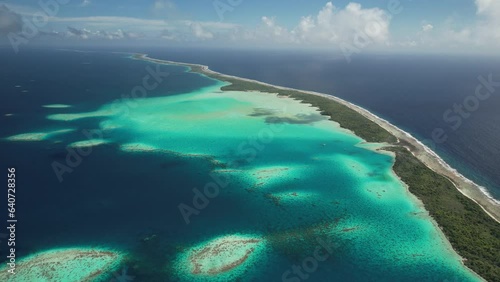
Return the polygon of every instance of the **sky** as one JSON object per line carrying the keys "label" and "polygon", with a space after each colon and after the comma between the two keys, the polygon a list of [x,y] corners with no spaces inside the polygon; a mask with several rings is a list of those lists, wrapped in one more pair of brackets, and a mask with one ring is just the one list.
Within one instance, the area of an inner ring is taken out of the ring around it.
{"label": "sky", "polygon": [[499,53],[500,41],[500,0],[358,0],[354,1],[300,0],[78,0],[0,0],[0,43],[19,49],[24,45],[41,43],[59,45],[67,43],[82,44],[105,44],[177,46],[201,46],[226,47],[328,49],[349,52],[358,52],[363,49],[404,52]]}

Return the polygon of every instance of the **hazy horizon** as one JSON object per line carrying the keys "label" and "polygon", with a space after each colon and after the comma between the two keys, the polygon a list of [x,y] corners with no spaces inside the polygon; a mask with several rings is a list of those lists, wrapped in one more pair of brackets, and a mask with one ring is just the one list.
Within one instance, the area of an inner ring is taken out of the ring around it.
{"label": "hazy horizon", "polygon": [[29,46],[60,47],[75,45],[85,47],[99,47],[111,45],[116,48],[132,47],[179,47],[276,49],[297,50],[329,51],[345,55],[365,53],[446,54],[486,54],[495,55],[500,44],[500,3],[489,0],[429,1],[386,0],[330,1],[323,0],[299,1],[292,4],[283,0],[269,2],[261,1],[237,1],[217,0],[204,2],[168,0],[135,1],[131,0],[98,2],[90,0],[51,0],[36,2],[22,0],[18,1],[0,1],[0,46],[10,46],[15,53]]}

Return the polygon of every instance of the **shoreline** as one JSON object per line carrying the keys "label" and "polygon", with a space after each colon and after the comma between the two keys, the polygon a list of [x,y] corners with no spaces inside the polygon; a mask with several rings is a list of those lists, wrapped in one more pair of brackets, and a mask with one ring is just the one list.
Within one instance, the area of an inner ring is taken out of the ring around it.
{"label": "shoreline", "polygon": [[[478,205],[487,214],[498,223],[500,223],[500,201],[493,198],[485,188],[475,183],[463,175],[444,161],[440,156],[409,133],[399,128],[382,118],[357,105],[332,95],[312,91],[308,91],[286,87],[278,86],[254,80],[224,74],[210,70],[208,66],[203,65],[178,62],[151,58],[146,54],[133,54],[131,58],[156,63],[183,66],[191,68],[198,68],[202,74],[214,75],[230,79],[253,83],[282,90],[295,91],[332,100],[349,108],[355,111],[367,119],[373,122],[388,132],[399,141],[395,144],[387,144],[387,147],[398,146],[406,148],[413,156],[419,160],[434,172],[448,179],[460,193]],[[403,145],[401,141],[408,143]],[[385,146],[380,149],[384,150]],[[354,132],[355,135],[360,136]]]}

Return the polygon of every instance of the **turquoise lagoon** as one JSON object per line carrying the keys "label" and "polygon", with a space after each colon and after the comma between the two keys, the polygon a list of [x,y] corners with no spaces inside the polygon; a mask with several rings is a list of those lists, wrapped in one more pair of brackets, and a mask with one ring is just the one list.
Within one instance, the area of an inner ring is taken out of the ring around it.
{"label": "turquoise lagoon", "polygon": [[[94,110],[78,111],[79,107],[64,101],[44,109],[46,121],[61,125],[46,131],[23,132],[6,138],[5,142],[57,142],[74,149],[93,148],[96,155],[106,150],[111,157],[139,160],[146,166],[149,160],[180,160],[186,163],[173,169],[178,173],[184,169],[190,177],[202,179],[196,186],[168,185],[147,192],[162,191],[148,195],[156,199],[151,205],[140,206],[142,210],[156,210],[155,206],[163,199],[175,213],[157,214],[148,221],[170,232],[159,232],[141,241],[159,240],[160,244],[150,250],[127,244],[121,245],[131,271],[139,281],[301,281],[306,279],[310,281],[481,281],[476,275],[462,265],[460,259],[421,206],[391,169],[395,158],[391,154],[378,150],[384,144],[369,144],[320,114],[317,109],[295,100],[270,93],[221,91],[225,83],[187,71],[185,67],[169,66],[181,79],[202,78],[208,85],[191,91],[162,96],[158,95],[137,99],[120,99],[100,105]],[[91,120],[98,123],[98,131],[91,140],[73,131],[84,126]],[[311,261],[315,250],[323,245],[319,241],[328,243],[331,248],[325,261]],[[121,63],[140,68],[146,63],[122,58]],[[152,178],[159,172],[145,169],[140,177]],[[119,172],[124,176],[130,173],[125,167]],[[140,190],[144,187],[129,187],[125,190]],[[109,233],[103,245],[110,241]],[[92,237],[93,244],[100,239]]]}

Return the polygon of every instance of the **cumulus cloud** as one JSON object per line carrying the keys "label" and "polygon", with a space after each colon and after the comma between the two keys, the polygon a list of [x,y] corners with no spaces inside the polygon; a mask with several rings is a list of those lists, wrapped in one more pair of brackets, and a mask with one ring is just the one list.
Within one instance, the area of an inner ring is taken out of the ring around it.
{"label": "cumulus cloud", "polygon": [[[116,33],[117,30],[127,31],[130,39],[133,34],[142,35],[139,37],[148,37],[152,39],[160,39],[181,41],[208,40],[214,40],[218,35],[221,40],[229,40],[230,34],[241,27],[237,25],[229,23],[219,22],[205,22],[186,20],[160,20],[125,17],[94,16],[92,17],[73,17],[59,18],[55,17],[51,19],[51,22],[75,28],[81,31],[88,30],[105,30],[111,33]],[[69,35],[86,39],[90,39],[95,37],[92,32],[89,34],[78,34],[78,32],[70,32]],[[109,36],[112,40],[120,36]],[[100,36],[101,39],[106,36]]]}
{"label": "cumulus cloud", "polygon": [[434,26],[433,28],[433,25],[429,24],[424,24],[422,27],[422,31],[425,32],[427,32],[433,30]]}
{"label": "cumulus cloud", "polygon": [[0,35],[6,35],[12,32],[16,33],[21,31],[22,29],[23,23],[21,15],[18,14],[14,12],[4,5],[0,5]]}
{"label": "cumulus cloud", "polygon": [[346,42],[352,42],[355,38],[355,36],[361,33],[368,35],[374,41],[380,43],[387,41],[389,34],[389,23],[390,19],[386,12],[377,8],[367,9],[363,9],[361,5],[357,3],[350,3],[343,9],[337,9],[334,5],[329,1],[316,17],[303,17],[297,28],[293,32],[303,41],[308,41],[313,43],[320,42],[331,42],[335,43]]}
{"label": "cumulus cloud", "polygon": [[276,24],[276,22],[275,18],[271,18],[264,16],[263,18],[262,16],[262,21],[269,30],[271,30],[271,32],[273,35],[278,37],[284,35],[287,31],[286,29]]}
{"label": "cumulus cloud", "polygon": [[194,22],[190,24],[190,27],[193,35],[198,39],[206,40],[207,39],[211,39],[214,37],[213,33],[210,32],[205,30],[201,24],[196,22]]}
{"label": "cumulus cloud", "polygon": [[500,46],[500,1],[496,0],[474,0],[476,5],[476,17],[475,21],[465,25],[461,19],[456,16],[452,16],[446,19],[444,23],[438,26],[432,25],[424,22],[420,30],[412,37],[406,40],[412,42],[411,47],[416,46],[421,49],[426,48],[430,50],[434,49],[443,50],[476,51],[480,50],[489,51],[498,49]]}
{"label": "cumulus cloud", "polygon": [[500,2],[493,0],[475,0],[475,3],[477,7],[477,14],[490,14],[493,12],[498,12],[498,11],[500,8]]}
{"label": "cumulus cloud", "polygon": [[271,17],[263,16],[261,19],[261,25],[257,28],[253,30],[249,30],[245,32],[239,31],[239,34],[234,34],[235,40],[240,40],[247,39],[270,43],[286,43],[293,42],[290,32],[286,28],[279,25],[275,17]]}
{"label": "cumulus cloud", "polygon": [[106,16],[92,16],[90,17],[55,17],[50,19],[51,23],[56,23],[69,24],[73,25],[75,24],[92,26],[104,28],[116,28],[114,29],[132,27],[153,29],[153,30],[157,29],[160,30],[168,24],[165,21],[161,20],[144,19],[128,17]]}
{"label": "cumulus cloud", "polygon": [[489,43],[494,43],[495,45],[499,45],[500,35],[500,1],[496,0],[476,0],[477,14],[480,18],[476,28],[477,38],[482,43],[488,44]]}
{"label": "cumulus cloud", "polygon": [[[326,43],[331,44],[351,43],[358,33],[368,34],[373,42],[384,43],[389,37],[388,27],[390,18],[383,10],[376,8],[367,9],[356,3],[351,3],[343,8],[337,8],[329,1],[317,14],[302,17],[291,29],[280,25],[277,18],[268,16],[261,17],[261,24],[254,28],[223,22],[210,22],[170,19],[150,19],[110,16],[74,17],[52,17],[49,21],[52,25],[67,29],[59,34],[68,38],[91,39],[95,38],[104,39],[115,39],[134,38],[140,34],[152,38],[181,41],[201,41],[236,42],[240,44],[244,42],[285,45],[289,44],[320,45]],[[164,15],[177,9],[171,0],[155,0],[152,5],[152,10],[160,12]],[[0,25],[3,31],[7,25],[12,30],[12,24],[5,24],[6,20],[1,20]],[[87,6],[92,0],[81,0],[81,6]],[[8,22],[15,22],[11,14]],[[2,13],[6,13],[4,7]],[[5,19],[5,15],[0,18]]]}
{"label": "cumulus cloud", "polygon": [[85,28],[81,29],[76,28],[72,27],[67,27],[68,32],[66,34],[67,37],[75,37],[81,39],[106,39],[111,40],[130,39],[142,37],[140,34],[124,31],[120,29],[113,31],[107,31],[101,30],[93,31]]}
{"label": "cumulus cloud", "polygon": [[376,8],[365,9],[359,3],[350,3],[343,9],[336,8],[332,2],[328,2],[316,15],[311,15],[302,17],[296,26],[290,31],[283,27],[278,25],[274,18],[266,17],[262,17],[262,24],[266,27],[264,37],[273,36],[278,39],[299,44],[340,44],[344,43],[351,44],[355,39],[361,35],[369,38],[373,43],[386,43],[389,37],[389,31],[390,17],[384,10]]}
{"label": "cumulus cloud", "polygon": [[449,19],[441,30],[433,39],[435,45],[447,46],[459,48],[496,48],[500,47],[500,1],[494,0],[475,0],[477,17],[476,22],[468,25],[457,28],[460,24],[458,19]]}
{"label": "cumulus cloud", "polygon": [[68,35],[73,36],[75,36],[83,39],[87,39],[91,33],[89,30],[85,29],[79,29],[71,27],[67,27],[68,31]]}

